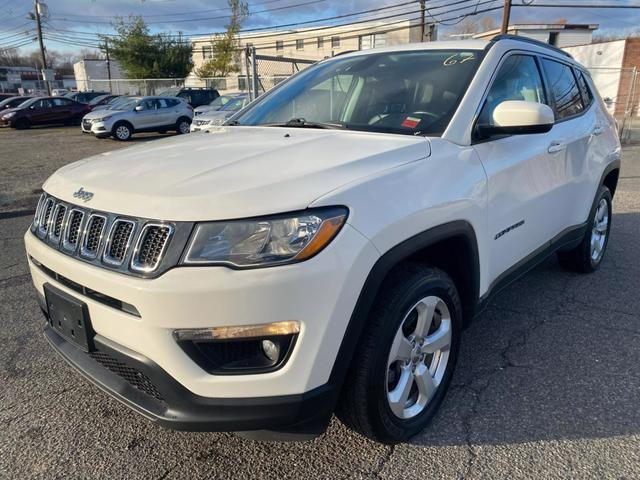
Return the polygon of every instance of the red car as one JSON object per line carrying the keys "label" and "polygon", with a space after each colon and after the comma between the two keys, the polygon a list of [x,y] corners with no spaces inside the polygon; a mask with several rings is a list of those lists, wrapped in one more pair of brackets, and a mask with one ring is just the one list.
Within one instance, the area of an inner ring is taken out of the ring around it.
{"label": "red car", "polygon": [[22,129],[28,128],[33,125],[46,125],[53,124],[78,125],[81,123],[82,117],[90,111],[89,106],[64,97],[37,97],[23,103],[17,108],[4,110],[0,114],[0,126],[8,126],[13,128]]}

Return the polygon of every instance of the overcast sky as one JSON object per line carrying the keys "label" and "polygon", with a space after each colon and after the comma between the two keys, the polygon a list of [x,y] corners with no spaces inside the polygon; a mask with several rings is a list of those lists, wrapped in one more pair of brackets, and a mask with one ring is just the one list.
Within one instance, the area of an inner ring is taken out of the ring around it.
{"label": "overcast sky", "polygon": [[[225,0],[47,0],[50,16],[44,29],[52,37],[65,38],[74,35],[63,30],[82,32],[113,33],[110,23],[114,15],[142,15],[154,31],[167,31],[174,33],[196,34],[219,31],[225,24],[229,11]],[[640,5],[640,0],[513,0],[512,22],[551,22],[558,19],[565,19],[570,23],[596,23],[600,25],[599,33],[619,32],[640,27],[640,9],[544,8],[535,4],[559,4]],[[385,6],[409,2],[401,0],[249,0],[251,14],[244,24],[243,29],[250,29],[312,20],[363,11]],[[25,18],[33,3],[29,0],[0,0],[0,48],[16,45],[29,40],[22,32],[33,28],[33,22]],[[469,0],[465,3],[455,0],[427,0],[427,6],[434,17],[439,20],[444,20],[473,12],[476,7],[478,11],[503,5],[503,0]],[[416,3],[361,16],[352,16],[324,23],[344,23],[352,21],[406,13],[408,18],[416,18],[418,7]],[[73,51],[83,47],[76,44],[62,43],[49,38],[46,42],[49,49]],[[502,13],[500,9],[474,16],[479,21],[488,15],[499,24]],[[452,27],[440,25],[440,38],[445,37]],[[91,43],[89,34],[83,33],[83,42]],[[21,48],[28,50],[37,47],[34,43]],[[383,21],[392,22],[402,17],[395,16]],[[517,7],[524,3],[533,3],[528,7]],[[467,8],[451,12],[446,11],[463,7]]]}

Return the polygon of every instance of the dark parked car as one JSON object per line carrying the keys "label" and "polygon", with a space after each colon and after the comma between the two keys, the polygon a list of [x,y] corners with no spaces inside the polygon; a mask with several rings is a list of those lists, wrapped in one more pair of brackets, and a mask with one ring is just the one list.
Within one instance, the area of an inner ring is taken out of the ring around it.
{"label": "dark parked car", "polygon": [[17,107],[22,103],[34,97],[26,96],[14,96],[4,99],[0,99],[0,112],[4,110],[15,108]]}
{"label": "dark parked car", "polygon": [[220,96],[219,92],[217,90],[210,88],[184,87],[174,87],[160,93],[163,96],[175,96],[183,99],[193,107],[195,108],[202,105],[207,105]]}
{"label": "dark parked car", "polygon": [[114,99],[120,98],[121,96],[120,95],[104,94],[105,95],[101,95],[94,98],[89,102],[88,103],[92,110],[99,106],[107,105],[108,104]]}
{"label": "dark parked car", "polygon": [[110,92],[101,92],[85,91],[83,92],[73,92],[66,95],[65,94],[65,98],[69,98],[77,102],[84,103],[88,103],[95,98],[101,96],[110,94]]}
{"label": "dark parked car", "polygon": [[90,107],[86,104],[80,103],[65,97],[37,97],[23,103],[17,108],[5,110],[0,113],[0,126],[8,126],[14,128],[21,129],[28,128],[33,125],[60,124],[74,124],[79,125],[83,116],[90,112]]}

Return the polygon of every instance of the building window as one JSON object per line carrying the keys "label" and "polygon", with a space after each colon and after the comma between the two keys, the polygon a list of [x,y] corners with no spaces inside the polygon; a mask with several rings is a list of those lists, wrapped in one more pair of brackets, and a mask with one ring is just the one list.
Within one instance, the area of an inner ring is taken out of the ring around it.
{"label": "building window", "polygon": [[362,35],[359,38],[359,49],[364,50],[383,47],[386,45],[386,41],[387,33],[374,33],[376,34]]}
{"label": "building window", "polygon": [[338,36],[335,36],[331,37],[331,44],[332,48],[339,48],[340,46],[340,37]]}
{"label": "building window", "polygon": [[276,50],[278,51],[282,51],[284,49],[284,45],[282,40],[277,40],[276,43]]}
{"label": "building window", "polygon": [[323,49],[324,45],[324,38],[322,37],[318,37],[317,40],[317,48],[319,49]]}
{"label": "building window", "polygon": [[202,55],[203,59],[209,59],[213,58],[213,47],[210,45],[203,45],[202,48]]}
{"label": "building window", "polygon": [[297,39],[296,42],[296,50],[303,50],[304,48],[304,39]]}

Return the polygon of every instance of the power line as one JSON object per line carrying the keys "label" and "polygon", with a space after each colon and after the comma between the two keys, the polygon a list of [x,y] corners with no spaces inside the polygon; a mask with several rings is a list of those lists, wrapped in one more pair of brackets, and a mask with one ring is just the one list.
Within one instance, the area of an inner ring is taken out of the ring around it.
{"label": "power line", "polygon": [[[230,7],[229,6],[212,9],[208,9],[196,11],[176,12],[157,14],[140,14],[144,18],[167,17],[171,17],[183,15],[201,15],[205,13],[230,10]],[[57,12],[61,15],[67,17],[96,18],[102,18],[113,19],[114,15],[92,15],[76,14],[65,12]],[[274,3],[283,1],[285,0],[265,0],[267,1],[253,3],[250,7]]]}
{"label": "power line", "polygon": [[534,7],[532,6],[543,8],[581,8],[592,9],[596,8],[607,9],[640,9],[640,5],[599,4],[543,4],[534,3],[530,4],[513,4],[512,7]]}
{"label": "power line", "polygon": [[[170,24],[215,20],[228,18],[228,14],[222,16],[208,17],[202,17],[186,19],[174,19],[169,21],[147,22],[147,25]],[[249,12],[249,15],[254,15],[295,8],[324,2],[327,0],[311,0],[306,2],[257,11]],[[98,24],[112,24],[112,21],[90,21],[85,23]],[[53,19],[60,21],[77,23],[77,20],[72,20],[56,17]]]}

